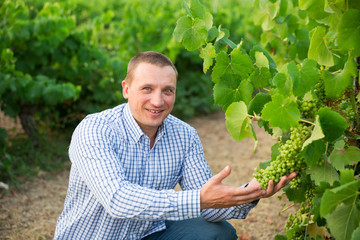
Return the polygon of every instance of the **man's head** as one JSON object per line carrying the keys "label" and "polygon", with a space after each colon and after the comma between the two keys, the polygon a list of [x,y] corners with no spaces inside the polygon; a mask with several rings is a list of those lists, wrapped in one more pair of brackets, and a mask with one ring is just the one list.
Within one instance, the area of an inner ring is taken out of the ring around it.
{"label": "man's head", "polygon": [[127,76],[122,83],[124,97],[129,100],[128,101],[131,113],[144,132],[146,134],[150,137],[154,137],[159,126],[170,113],[172,111],[175,100],[175,96],[177,76],[177,72],[175,67],[171,61],[165,56],[156,52],[144,52],[133,57],[129,63]]}
{"label": "man's head", "polygon": [[160,53],[153,51],[149,51],[145,52],[142,52],[138,54],[131,59],[128,64],[127,73],[125,79],[129,84],[132,81],[134,73],[135,70],[140,63],[147,63],[160,67],[170,66],[174,71],[176,75],[176,80],[178,76],[177,68],[176,70],[176,68],[170,59],[166,56]]}

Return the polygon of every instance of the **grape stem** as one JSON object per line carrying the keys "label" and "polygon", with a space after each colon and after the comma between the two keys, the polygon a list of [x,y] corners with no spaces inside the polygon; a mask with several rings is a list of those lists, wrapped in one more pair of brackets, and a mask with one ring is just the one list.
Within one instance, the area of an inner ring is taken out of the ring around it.
{"label": "grape stem", "polygon": [[315,123],[308,121],[304,119],[300,119],[301,122],[303,122],[313,125],[315,125]]}
{"label": "grape stem", "polygon": [[282,210],[281,211],[281,212],[285,212],[286,211],[295,205],[295,203],[290,204],[288,207],[287,207]]}
{"label": "grape stem", "polygon": [[304,240],[306,240],[307,236],[307,233],[310,220],[310,216],[312,205],[311,203],[310,205],[308,217],[308,220],[306,226],[305,232],[305,236]]}

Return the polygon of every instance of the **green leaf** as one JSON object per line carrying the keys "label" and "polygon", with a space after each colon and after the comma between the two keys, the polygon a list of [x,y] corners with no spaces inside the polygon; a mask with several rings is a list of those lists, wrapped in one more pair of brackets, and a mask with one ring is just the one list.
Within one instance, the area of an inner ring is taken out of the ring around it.
{"label": "green leaf", "polygon": [[228,70],[229,66],[229,58],[226,52],[222,51],[216,56],[216,62],[212,72],[212,75],[211,75],[213,83],[217,83],[220,81],[220,77],[225,74]]}
{"label": "green leaf", "polygon": [[260,45],[255,45],[252,50],[251,49],[249,54],[250,56],[253,60],[256,60],[256,55],[255,57],[256,52],[262,52],[266,57],[269,63],[269,69],[273,77],[277,73],[276,64],[274,60],[271,56],[268,51],[264,50]]}
{"label": "green leaf", "polygon": [[317,140],[312,142],[303,149],[302,155],[304,158],[308,166],[311,167],[316,165],[322,157],[326,150],[326,145],[321,140]]}
{"label": "green leaf", "polygon": [[205,23],[204,20],[198,19],[199,18],[192,19],[188,16],[184,16],[179,19],[178,20],[173,34],[175,41],[181,42],[182,41],[185,48],[189,51],[193,51],[201,47],[205,42],[207,38],[207,31],[205,27]]}
{"label": "green leaf", "polygon": [[253,63],[249,56],[247,54],[243,54],[239,49],[234,49],[231,53],[231,68],[233,71],[235,73],[239,75],[244,78],[247,78],[251,73],[254,69]]}
{"label": "green leaf", "polygon": [[357,74],[357,69],[356,64],[353,58],[353,57],[350,56],[345,64],[344,68],[341,72],[337,73],[332,73],[328,71],[327,70],[322,72],[322,79],[324,79],[325,91],[326,96],[330,98],[338,98],[342,96],[345,90],[353,85],[353,79]]}
{"label": "green leaf", "polygon": [[255,111],[255,114],[260,114],[264,106],[267,102],[271,101],[271,96],[265,93],[259,92],[250,102],[248,108],[248,114],[253,115]]}
{"label": "green leaf", "polygon": [[292,93],[292,81],[288,78],[286,74],[282,73],[278,73],[274,76],[273,80],[273,84],[277,87],[279,95],[280,94],[286,96],[290,96]]}
{"label": "green leaf", "polygon": [[347,127],[347,123],[343,116],[327,107],[323,108],[321,108],[317,113],[318,116],[319,114],[319,121],[323,132],[325,136],[325,140],[330,142],[334,141],[342,135]]}
{"label": "green leaf", "polygon": [[288,72],[291,77],[293,81],[293,91],[296,96],[303,97],[306,93],[312,89],[314,85],[318,82],[320,74],[317,68],[317,64],[314,60],[308,59],[306,59],[303,64],[299,71],[297,64],[296,66],[295,62],[290,62],[287,67]]}
{"label": "green leaf", "polygon": [[338,25],[338,30],[337,28],[338,35],[337,42],[338,40],[338,45],[341,49],[346,50],[350,50],[354,51],[355,57],[360,56],[360,28],[359,30],[360,22],[360,10],[354,9],[348,9],[350,10],[344,12],[343,16],[341,17],[340,22]]}
{"label": "green leaf", "polygon": [[190,3],[190,10],[194,18],[197,18],[204,19],[205,14],[205,10],[206,10],[203,4],[201,4],[199,0],[191,0]]}
{"label": "green leaf", "polygon": [[320,185],[321,182],[325,182],[330,184],[331,185],[336,181],[340,180],[339,179],[339,175],[334,167],[333,167],[329,164],[325,162],[325,163],[320,166],[318,165],[314,166],[306,171],[309,175],[310,174],[311,179],[314,180],[316,185]]}
{"label": "green leaf", "polygon": [[208,12],[206,12],[204,17],[205,25],[206,29],[209,30],[212,28],[213,22],[213,16]]}
{"label": "green leaf", "polygon": [[354,231],[352,235],[352,236],[351,240],[356,240],[360,239],[360,227],[357,227]]}
{"label": "green leaf", "polygon": [[215,103],[224,107],[223,111],[226,111],[227,107],[234,102],[243,101],[247,104],[249,103],[252,97],[253,88],[251,84],[246,80],[240,80],[239,77],[234,76],[230,77],[229,75],[214,86],[214,99]]}
{"label": "green leaf", "polygon": [[323,133],[319,120],[319,116],[317,114],[315,122],[315,126],[310,137],[304,143],[302,147],[302,149],[303,149],[308,145],[314,141],[324,138],[326,136]]}
{"label": "green leaf", "polygon": [[255,88],[264,88],[269,86],[270,84],[271,74],[268,68],[264,67],[260,68],[255,68],[255,69],[250,76],[250,80],[252,84]]}
{"label": "green leaf", "polygon": [[242,140],[246,138],[251,138],[256,139],[256,137],[251,125],[251,120],[248,118],[247,113],[247,108],[245,103],[243,102],[235,102],[230,105],[225,114],[226,118],[226,125],[228,130],[230,134],[235,140],[240,142]]}
{"label": "green leaf", "polygon": [[330,15],[324,11],[325,7],[325,0],[299,0],[299,7],[301,10],[305,10],[308,15],[312,18],[317,20],[322,19]]}
{"label": "green leaf", "polygon": [[343,169],[341,170],[340,171],[340,184],[343,185],[344,185],[351,182],[355,180],[354,171],[353,169]]}
{"label": "green leaf", "polygon": [[327,225],[335,239],[339,239],[350,240],[354,230],[355,229],[359,226],[359,219],[360,213],[355,204],[349,205],[341,204],[336,207],[335,211],[325,217],[327,221]]}
{"label": "green leaf", "polygon": [[264,54],[263,52],[257,52],[259,51],[255,52],[255,60],[256,58],[255,64],[256,64],[258,68],[263,68],[261,67],[269,68],[269,62],[267,58]]}
{"label": "green leaf", "polygon": [[333,57],[331,52],[328,48],[326,44],[325,38],[326,36],[326,28],[322,26],[318,26],[310,32],[310,45],[308,53],[308,57],[313,59],[317,61],[320,65],[328,66],[329,67],[334,65],[334,62]]}
{"label": "green leaf", "polygon": [[321,200],[320,211],[321,216],[324,216],[332,212],[336,207],[342,203],[350,204],[355,201],[355,200],[357,196],[357,187],[358,181],[352,181],[350,182],[335,188],[331,189],[326,189]]}
{"label": "green leaf", "polygon": [[215,48],[212,43],[208,43],[201,51],[200,56],[203,60],[204,58],[203,68],[203,72],[206,73],[209,68],[213,65],[213,58],[217,57],[216,56]]}
{"label": "green leaf", "polygon": [[331,164],[338,170],[344,169],[346,165],[353,165],[351,164],[360,162],[360,149],[353,146],[351,146],[347,149],[341,149],[333,153],[330,157]]}
{"label": "green leaf", "polygon": [[243,78],[247,78],[249,75],[253,70],[254,69],[252,61],[249,57],[248,55],[241,53],[239,49],[234,49],[231,53],[231,62],[226,52],[221,51],[216,57],[216,62],[214,68],[213,67],[212,78],[213,82],[217,83],[219,82],[221,77],[226,74],[237,74]]}
{"label": "green leaf", "polygon": [[273,127],[279,127],[284,130],[288,130],[290,127],[294,127],[298,126],[298,123],[300,119],[300,112],[296,104],[292,98],[276,94],[276,95],[272,96],[272,101],[265,105],[262,111],[262,115],[263,119],[270,122]]}

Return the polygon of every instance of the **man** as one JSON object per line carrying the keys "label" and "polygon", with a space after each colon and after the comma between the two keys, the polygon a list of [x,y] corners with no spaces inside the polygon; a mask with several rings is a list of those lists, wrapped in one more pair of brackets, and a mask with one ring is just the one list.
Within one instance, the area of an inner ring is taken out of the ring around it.
{"label": "man", "polygon": [[[245,218],[248,213],[256,204],[259,198],[271,196],[288,183],[297,174],[293,173],[284,178],[275,186],[271,181],[267,190],[262,190],[258,182],[254,179],[245,187],[233,187],[222,184],[222,180],[230,174],[230,167],[226,167],[219,174],[212,176],[211,171],[205,160],[201,143],[195,129],[170,114],[174,106],[177,78],[177,71],[172,62],[165,56],[156,52],[145,52],[137,55],[129,62],[127,75],[122,84],[124,97],[128,99],[128,103],[86,117],[74,131],[69,150],[69,155],[72,165],[70,174],[68,192],[65,200],[64,209],[57,223],[54,239],[237,239],[235,229],[225,220],[232,218]],[[173,191],[178,182],[184,191]]]}

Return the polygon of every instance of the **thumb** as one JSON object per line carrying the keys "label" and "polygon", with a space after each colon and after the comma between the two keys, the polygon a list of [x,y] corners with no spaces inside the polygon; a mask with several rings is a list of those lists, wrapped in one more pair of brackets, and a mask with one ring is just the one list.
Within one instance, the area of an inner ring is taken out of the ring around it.
{"label": "thumb", "polygon": [[217,174],[213,176],[213,181],[217,182],[221,182],[224,179],[229,176],[231,172],[231,168],[228,166],[227,165],[224,169]]}

